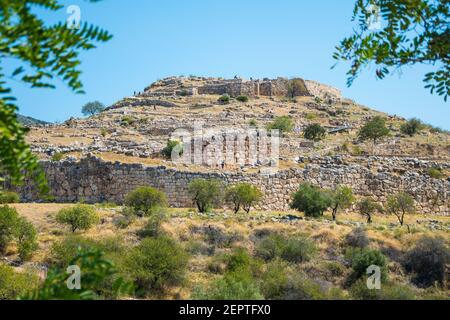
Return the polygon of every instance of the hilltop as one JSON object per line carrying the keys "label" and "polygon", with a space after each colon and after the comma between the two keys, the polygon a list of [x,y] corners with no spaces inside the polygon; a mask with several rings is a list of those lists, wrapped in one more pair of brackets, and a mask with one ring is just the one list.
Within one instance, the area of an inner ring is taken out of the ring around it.
{"label": "hilltop", "polygon": [[[374,110],[343,97],[338,89],[312,81],[298,79],[301,84],[299,92],[295,92],[294,97],[287,97],[287,82],[285,78],[253,80],[194,77],[171,77],[154,82],[142,92],[138,92],[133,96],[125,98],[109,107],[103,113],[84,119],[71,119],[62,124],[43,128],[33,128],[28,138],[33,150],[43,159],[48,159],[55,153],[63,153],[65,157],[74,157],[79,158],[91,153],[107,160],[118,160],[124,162],[137,162],[157,165],[162,164],[172,166],[159,154],[174,131],[180,129],[191,130],[196,122],[201,121],[204,129],[221,128],[243,129],[251,127],[264,128],[280,116],[289,116],[294,122],[293,132],[285,135],[281,141],[280,156],[283,165],[289,167],[294,166],[298,163],[299,157],[341,155],[356,156],[374,154],[384,156],[397,156],[448,161],[450,152],[450,134],[429,126],[413,138],[400,133],[400,127],[406,119]],[[384,116],[391,131],[391,136],[378,143],[373,150],[371,144],[362,142],[357,139],[357,132],[366,121],[377,115]],[[302,131],[306,126],[315,122],[326,128],[329,133],[323,141],[314,143],[303,138]],[[221,95],[230,95],[229,103],[219,102]],[[238,96],[249,97],[243,102],[239,101]]]}

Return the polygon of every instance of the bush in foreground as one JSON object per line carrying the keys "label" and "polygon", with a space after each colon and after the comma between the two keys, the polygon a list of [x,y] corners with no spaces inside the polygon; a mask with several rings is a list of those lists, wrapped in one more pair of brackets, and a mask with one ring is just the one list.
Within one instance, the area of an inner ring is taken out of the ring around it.
{"label": "bush in foreground", "polygon": [[196,287],[192,295],[192,298],[198,300],[263,300],[264,298],[260,291],[257,281],[250,275],[244,272],[233,272],[227,274],[221,278],[214,281],[205,287]]}
{"label": "bush in foreground", "polygon": [[125,271],[128,275],[129,279],[135,284],[137,292],[140,296],[148,296],[159,293],[164,290],[172,286],[180,284],[184,280],[188,259],[187,253],[172,239],[165,237],[157,238],[146,238],[136,247],[130,252],[126,259],[125,266]]}
{"label": "bush in foreground", "polygon": [[145,216],[149,216],[155,209],[167,206],[167,199],[165,193],[155,188],[151,187],[139,187],[133,191],[128,194],[125,199],[124,204],[128,207],[132,208],[135,214],[141,217]]}
{"label": "bush in foreground", "polygon": [[5,204],[18,203],[20,202],[20,198],[18,194],[14,192],[8,191],[0,191],[0,204]]}
{"label": "bush in foreground", "polygon": [[310,240],[301,236],[287,237],[275,234],[265,238],[258,243],[256,249],[256,255],[267,261],[272,260],[276,258],[280,258],[289,262],[298,263],[309,261],[313,257],[316,252],[316,248]]}
{"label": "bush in foreground", "polygon": [[22,261],[28,260],[32,255],[32,254],[37,248],[37,232],[33,225],[23,217],[19,216],[16,209],[5,206],[0,208],[0,253],[4,253],[9,244],[14,241],[17,245],[19,256]]}
{"label": "bush in foreground", "polygon": [[450,262],[450,251],[444,240],[440,238],[424,237],[417,241],[417,244],[405,254],[402,263],[406,271],[413,275],[412,282],[421,287],[430,287],[436,283],[442,286],[445,282],[446,272],[446,267]]}
{"label": "bush in foreground", "polygon": [[329,192],[320,189],[307,183],[303,183],[300,187],[298,191],[293,194],[291,206],[292,209],[296,209],[304,212],[306,216],[313,217],[318,217],[322,216],[324,211],[328,209],[332,204],[332,198]]}
{"label": "bush in foreground", "polygon": [[0,263],[0,300],[16,300],[20,296],[25,294],[29,291],[34,289],[38,284],[39,280],[37,276],[32,274],[28,272],[17,272],[11,267]]}
{"label": "bush in foreground", "polygon": [[94,208],[91,206],[79,204],[70,208],[66,208],[59,211],[56,217],[57,222],[69,225],[72,232],[79,230],[87,230],[91,228],[94,224],[98,223],[99,218]]}
{"label": "bush in foreground", "polygon": [[367,274],[368,268],[372,266],[376,266],[380,268],[381,275],[381,281],[384,282],[387,280],[388,274],[387,263],[387,259],[379,250],[364,248],[366,249],[352,248],[346,250],[346,259],[350,261],[353,271],[347,280],[347,283],[352,284],[359,279],[364,278]]}

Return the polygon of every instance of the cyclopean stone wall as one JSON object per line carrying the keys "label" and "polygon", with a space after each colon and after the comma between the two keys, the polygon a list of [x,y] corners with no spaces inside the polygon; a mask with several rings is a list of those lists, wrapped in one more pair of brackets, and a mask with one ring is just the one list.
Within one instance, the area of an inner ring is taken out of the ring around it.
{"label": "cyclopean stone wall", "polygon": [[[332,188],[339,184],[343,184],[351,186],[356,194],[366,196],[372,196],[381,202],[385,201],[387,196],[403,190],[413,195],[416,201],[418,212],[446,215],[450,215],[450,180],[433,179],[412,169],[407,169],[402,172],[386,170],[375,170],[359,164],[343,163],[333,161],[308,164],[303,168],[290,169],[266,175],[257,173],[253,174],[239,173],[202,173],[177,171],[163,167],[148,167],[138,164],[126,164],[105,162],[100,159],[91,157],[84,159],[79,162],[43,162],[42,166],[46,171],[52,194],[57,202],[71,202],[84,201],[91,203],[110,201],[120,203],[128,192],[140,186],[149,185],[166,191],[171,207],[192,207],[192,202],[187,191],[187,184],[195,178],[219,179],[229,184],[240,182],[248,182],[259,186],[265,195],[263,199],[257,208],[267,210],[288,210],[291,193],[297,189],[300,183],[306,181],[324,188]],[[20,190],[22,197],[24,201],[36,201],[40,199],[33,193],[33,187],[29,184]]]}

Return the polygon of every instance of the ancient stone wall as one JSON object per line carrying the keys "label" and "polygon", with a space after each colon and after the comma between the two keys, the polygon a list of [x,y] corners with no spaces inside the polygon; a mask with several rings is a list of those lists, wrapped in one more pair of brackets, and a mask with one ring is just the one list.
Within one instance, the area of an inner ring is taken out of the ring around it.
{"label": "ancient stone wall", "polygon": [[[364,196],[372,196],[380,202],[386,201],[387,196],[402,190],[406,191],[413,195],[417,203],[418,212],[450,215],[450,181],[434,179],[412,170],[407,170],[401,174],[387,171],[377,171],[358,164],[341,164],[337,163],[321,164],[309,164],[302,168],[286,170],[271,174],[219,173],[206,173],[184,172],[162,167],[148,167],[138,164],[126,164],[105,162],[96,158],[88,158],[78,162],[42,162],[43,167],[47,175],[52,194],[57,202],[69,202],[84,201],[92,203],[107,201],[121,202],[127,193],[140,186],[149,185],[164,190],[167,194],[171,206],[178,207],[191,207],[192,203],[187,191],[187,184],[195,178],[212,178],[221,180],[228,184],[240,182],[247,182],[259,186],[264,193],[264,197],[257,209],[272,210],[288,210],[291,193],[297,189],[300,183],[306,181],[324,188],[333,188],[340,183],[351,186],[356,194]],[[32,186],[28,184],[20,190],[24,201],[35,201],[40,199],[35,195]]]}

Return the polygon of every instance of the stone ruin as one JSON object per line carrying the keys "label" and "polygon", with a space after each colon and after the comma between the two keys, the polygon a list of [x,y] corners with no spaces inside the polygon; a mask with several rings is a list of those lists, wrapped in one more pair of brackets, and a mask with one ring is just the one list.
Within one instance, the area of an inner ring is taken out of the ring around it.
{"label": "stone ruin", "polygon": [[[281,77],[274,79],[251,79],[249,80],[237,77],[233,79],[193,77],[170,77],[156,82],[149,86],[139,95],[144,97],[167,96],[177,96],[214,95],[228,95],[232,97],[237,97],[243,95],[251,97],[266,96],[266,97],[279,96],[288,96],[289,79]],[[297,91],[293,94],[296,96],[317,96],[327,98],[341,98],[341,93],[339,90],[319,83],[314,81],[304,80],[300,78],[295,78],[291,80],[298,81],[299,85]]]}

